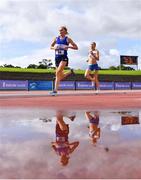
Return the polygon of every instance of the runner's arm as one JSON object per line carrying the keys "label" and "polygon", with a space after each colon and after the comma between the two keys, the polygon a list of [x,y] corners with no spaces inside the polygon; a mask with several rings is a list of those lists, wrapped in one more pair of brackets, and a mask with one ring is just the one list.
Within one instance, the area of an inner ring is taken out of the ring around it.
{"label": "runner's arm", "polygon": [[69,144],[70,148],[70,153],[71,153],[76,149],[79,144],[79,142],[77,141]]}
{"label": "runner's arm", "polygon": [[55,46],[56,42],[56,38],[54,38],[51,44],[50,49],[55,50],[57,48]]}
{"label": "runner's arm", "polygon": [[70,44],[72,45],[67,47],[67,48],[74,49],[74,50],[78,50],[78,46],[75,44],[71,38],[68,38],[69,45]]}

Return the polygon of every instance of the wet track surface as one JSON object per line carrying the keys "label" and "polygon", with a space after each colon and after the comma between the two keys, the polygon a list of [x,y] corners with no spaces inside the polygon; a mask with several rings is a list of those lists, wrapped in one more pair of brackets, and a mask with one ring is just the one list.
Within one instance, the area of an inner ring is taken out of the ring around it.
{"label": "wet track surface", "polygon": [[31,178],[35,179],[44,178],[48,179],[55,178],[75,178],[73,179],[82,178],[141,178],[141,163],[140,161],[141,157],[140,153],[141,145],[140,141],[141,137],[141,127],[140,123],[141,119],[141,111],[139,108],[122,110],[124,109],[107,109],[103,110],[99,109],[90,109],[86,108],[82,110],[78,109],[68,110],[41,108],[6,107],[0,109],[0,178],[24,178],[22,179]]}

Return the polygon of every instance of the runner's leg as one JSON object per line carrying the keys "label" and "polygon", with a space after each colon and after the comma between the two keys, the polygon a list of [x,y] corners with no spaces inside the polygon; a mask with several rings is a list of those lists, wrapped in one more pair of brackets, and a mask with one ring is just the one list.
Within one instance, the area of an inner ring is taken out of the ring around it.
{"label": "runner's leg", "polygon": [[59,65],[56,70],[56,74],[55,85],[54,91],[57,91],[58,89],[58,87],[62,78],[62,74],[65,67],[67,63],[66,61],[61,61]]}
{"label": "runner's leg", "polygon": [[96,70],[94,74],[95,81],[96,85],[96,89],[99,90],[99,85],[98,74],[98,70]]}
{"label": "runner's leg", "polygon": [[88,80],[92,81],[92,85],[94,86],[95,82],[95,75],[93,78],[90,73],[91,73],[91,70],[87,69],[85,72],[85,76]]}

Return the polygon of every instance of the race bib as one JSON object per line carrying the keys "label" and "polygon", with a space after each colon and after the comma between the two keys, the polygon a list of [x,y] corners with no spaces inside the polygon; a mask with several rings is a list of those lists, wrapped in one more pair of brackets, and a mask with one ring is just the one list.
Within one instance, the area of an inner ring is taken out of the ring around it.
{"label": "race bib", "polygon": [[65,51],[61,49],[62,50],[57,50],[55,51],[56,55],[64,55],[64,53]]}
{"label": "race bib", "polygon": [[61,142],[65,142],[65,137],[57,137],[56,140]]}

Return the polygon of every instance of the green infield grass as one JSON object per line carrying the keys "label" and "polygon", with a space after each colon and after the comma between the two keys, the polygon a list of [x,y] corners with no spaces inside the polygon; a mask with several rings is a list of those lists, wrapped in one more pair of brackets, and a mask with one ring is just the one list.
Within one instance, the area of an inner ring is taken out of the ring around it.
{"label": "green infield grass", "polygon": [[[53,69],[35,69],[19,68],[10,68],[0,67],[0,72],[10,72],[25,73],[23,72],[28,73],[55,73],[55,70]],[[126,70],[99,70],[99,74],[104,75],[141,75],[141,70],[131,70],[133,71],[129,70],[128,71]],[[75,70],[75,73],[78,74],[84,74],[85,70]],[[67,69],[66,71],[68,71]]]}

